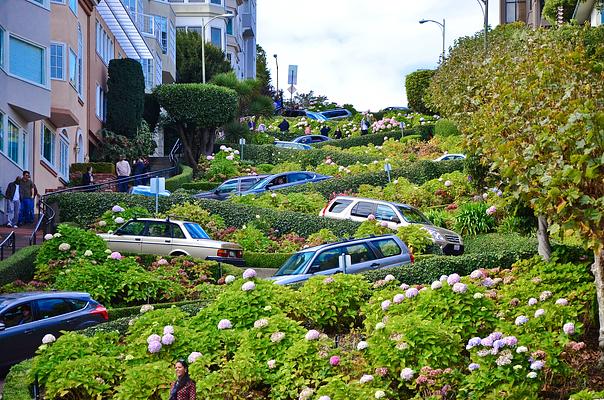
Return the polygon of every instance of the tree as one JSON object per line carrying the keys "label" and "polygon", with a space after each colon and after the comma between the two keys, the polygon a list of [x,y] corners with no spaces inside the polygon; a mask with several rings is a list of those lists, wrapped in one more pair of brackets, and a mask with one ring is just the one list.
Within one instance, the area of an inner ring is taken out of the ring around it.
{"label": "tree", "polygon": [[307,93],[300,93],[296,94],[293,98],[293,104],[290,104],[290,106],[295,105],[301,108],[305,108],[320,107],[328,103],[328,99],[327,96],[320,95],[316,95],[312,90]]}
{"label": "tree", "polygon": [[[430,91],[431,102],[445,115],[457,122],[471,147],[486,160],[492,162],[491,168],[498,171],[515,197],[525,199],[539,216],[541,230],[551,221],[550,232],[567,235],[580,234],[584,244],[594,252],[593,271],[599,308],[600,334],[600,347],[604,348],[604,156],[604,66],[604,27],[592,28],[566,25],[556,29],[529,29],[520,24],[499,26],[489,37],[489,51],[485,58],[477,57],[481,43],[479,37],[465,38],[457,43],[446,63],[440,68],[432,80]],[[540,242],[547,233],[542,231]]]}
{"label": "tree", "polygon": [[105,128],[118,135],[122,135],[131,138],[135,136],[143,115],[145,88],[144,78],[141,65],[138,61],[128,58],[123,59],[114,59],[109,62],[108,72],[107,115]]}
{"label": "tree", "polygon": [[271,98],[262,94],[262,83],[258,79],[254,80],[250,79],[242,81],[238,80],[233,72],[214,75],[212,83],[220,86],[229,88],[237,92],[239,99],[239,116],[254,116],[257,118],[261,116],[271,117],[274,112],[274,106]]}
{"label": "tree", "polygon": [[405,81],[405,85],[408,102],[409,107],[418,113],[429,114],[434,114],[434,112],[425,104],[424,97],[430,84],[430,80],[431,80],[436,71],[432,70],[418,70],[407,75]]}
{"label": "tree", "polygon": [[268,66],[267,56],[265,50],[261,46],[257,44],[256,47],[257,54],[256,59],[256,80],[258,80],[260,85],[260,93],[265,96],[272,98],[274,98],[276,94],[276,91],[270,83],[271,79],[270,71]]}
{"label": "tree", "polygon": [[237,111],[238,103],[237,93],[230,89],[210,84],[191,84],[180,84],[162,85],[156,88],[154,92],[161,107],[165,109],[169,115],[170,124],[178,133],[183,144],[187,164],[196,172],[199,159],[202,154],[212,154],[216,128],[225,124],[233,119]]}
{"label": "tree", "polygon": [[[180,83],[200,83],[203,81],[202,76],[202,37],[196,32],[190,32],[178,31],[176,38],[176,58],[177,80]],[[225,58],[224,52],[220,49],[206,42],[205,47],[205,56],[206,82],[209,82],[214,75],[221,73],[233,71],[231,65]]]}

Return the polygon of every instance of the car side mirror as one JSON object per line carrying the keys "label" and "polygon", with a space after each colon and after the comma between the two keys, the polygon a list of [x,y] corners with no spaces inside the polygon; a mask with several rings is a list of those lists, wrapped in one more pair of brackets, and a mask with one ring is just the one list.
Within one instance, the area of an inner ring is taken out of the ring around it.
{"label": "car side mirror", "polygon": [[4,323],[0,323],[0,331],[4,331],[5,329],[5,325]]}

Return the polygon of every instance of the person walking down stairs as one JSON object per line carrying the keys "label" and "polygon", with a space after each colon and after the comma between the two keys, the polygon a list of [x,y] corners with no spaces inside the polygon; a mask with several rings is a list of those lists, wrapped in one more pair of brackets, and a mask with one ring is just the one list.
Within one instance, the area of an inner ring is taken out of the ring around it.
{"label": "person walking down stairs", "polygon": [[20,208],[20,192],[19,188],[21,181],[21,177],[17,175],[16,179],[8,184],[7,189],[5,195],[7,206],[7,214],[8,220],[7,227],[18,228],[18,223]]}

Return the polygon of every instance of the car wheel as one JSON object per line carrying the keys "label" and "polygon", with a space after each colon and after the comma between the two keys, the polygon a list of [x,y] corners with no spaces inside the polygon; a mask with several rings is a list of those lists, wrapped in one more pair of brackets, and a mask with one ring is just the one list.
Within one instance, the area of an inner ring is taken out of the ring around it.
{"label": "car wheel", "polygon": [[183,252],[178,251],[176,252],[175,252],[169,255],[174,256],[187,256],[187,254]]}

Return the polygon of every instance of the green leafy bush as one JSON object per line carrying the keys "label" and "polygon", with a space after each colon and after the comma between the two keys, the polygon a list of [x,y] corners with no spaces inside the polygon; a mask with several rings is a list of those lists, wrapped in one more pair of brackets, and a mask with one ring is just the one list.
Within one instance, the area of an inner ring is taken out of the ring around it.
{"label": "green leafy bush", "polygon": [[455,222],[455,219],[453,214],[445,210],[439,209],[431,209],[423,212],[426,217],[435,225],[443,228],[452,229]]}
{"label": "green leafy bush", "polygon": [[90,162],[88,163],[76,163],[70,164],[69,170],[70,174],[75,173],[85,173],[89,167],[93,167],[93,173],[115,174],[115,164],[108,162]]}
{"label": "green leafy bush", "polygon": [[118,205],[106,211],[102,214],[97,222],[92,227],[98,232],[106,233],[110,231],[114,231],[130,219],[149,217],[151,216],[150,212],[145,208],[137,206],[133,207],[122,207]]}
{"label": "green leafy bush", "polygon": [[130,58],[113,59],[109,62],[107,86],[108,86],[107,101],[106,129],[129,138],[134,137],[137,132],[137,128],[142,120],[144,107],[145,84],[144,77],[141,65],[138,61]]}
{"label": "green leafy bush", "polygon": [[232,241],[241,245],[245,251],[265,253],[274,245],[274,242],[270,239],[257,227],[252,222],[244,227],[236,231],[228,237],[228,240]]}
{"label": "green leafy bush", "polygon": [[250,251],[246,251],[244,254],[244,258],[246,265],[246,267],[254,269],[270,268],[277,269],[281,267],[284,263],[293,253],[258,253]]}
{"label": "green leafy bush", "polygon": [[266,208],[272,208],[280,210],[293,211],[317,215],[321,209],[326,205],[326,199],[321,194],[312,192],[302,193],[290,193],[284,194],[277,192],[269,192],[259,195],[233,196],[228,201],[239,204],[244,204]]}
{"label": "green leafy bush", "polygon": [[170,191],[174,191],[182,187],[186,183],[192,182],[193,174],[193,169],[186,165],[181,165],[180,167],[181,173],[165,180],[165,188]]}
{"label": "green leafy bush", "polygon": [[378,221],[374,219],[369,219],[361,223],[361,224],[357,230],[354,235],[355,238],[361,238],[366,237],[371,235],[378,236],[391,233],[394,233],[392,229],[388,228],[388,225],[383,225]]}
{"label": "green leafy bush", "polygon": [[432,236],[424,229],[418,225],[413,224],[405,226],[399,227],[396,234],[407,246],[413,255],[418,255],[426,252],[426,251],[433,243]]}
{"label": "green leafy bush", "polygon": [[304,168],[317,166],[324,162],[329,156],[336,164],[348,166],[357,163],[367,164],[372,162],[375,158],[363,155],[355,155],[340,151],[332,151],[320,148],[302,151],[294,149],[278,148],[272,144],[260,145],[248,145],[246,144],[244,148],[244,156],[246,160],[258,164],[277,164],[285,162],[293,162],[298,163]]}
{"label": "green leafy bush", "polygon": [[481,202],[474,202],[470,203],[466,203],[460,206],[456,215],[455,230],[461,234],[476,235],[480,233],[487,233],[493,230],[495,226],[495,218],[491,215],[487,214],[488,204]]}
{"label": "green leafy bush", "polygon": [[347,138],[319,143],[313,146],[320,148],[326,146],[331,146],[338,147],[342,149],[347,149],[352,147],[367,146],[368,144],[372,144],[376,146],[382,145],[386,141],[385,138],[399,140],[404,137],[407,140],[415,139],[421,137],[419,130],[415,128],[411,129],[407,129],[402,132],[399,130],[385,133],[381,132],[377,133],[372,133],[361,136],[355,136]]}
{"label": "green leafy bush", "polygon": [[223,218],[219,215],[212,215],[207,211],[198,205],[191,202],[187,202],[175,205],[162,214],[162,217],[170,217],[174,219],[181,219],[186,221],[195,222],[201,225],[211,237],[219,230],[225,228],[225,224]]}
{"label": "green leafy bush", "polygon": [[443,118],[438,120],[435,124],[435,135],[445,137],[450,136],[454,136],[461,135],[457,127],[454,122],[448,119]]}
{"label": "green leafy bush", "polygon": [[28,375],[29,370],[32,364],[31,358],[11,367],[9,372],[5,379],[2,395],[4,399],[13,400],[31,400],[33,397],[30,391],[30,381]]}
{"label": "green leafy bush", "polygon": [[339,238],[332,232],[328,229],[322,229],[317,232],[310,235],[307,239],[307,245],[311,247],[320,245],[322,244],[336,242]]}
{"label": "green leafy bush", "polygon": [[416,112],[426,114],[434,114],[434,112],[427,107],[424,98],[430,85],[430,82],[436,71],[432,70],[417,70],[417,71],[407,74],[405,81],[405,85],[407,96],[409,106]]}
{"label": "green leafy bush", "polygon": [[0,287],[11,283],[17,280],[28,281],[33,278],[35,271],[35,262],[41,246],[37,245],[33,245],[20,249],[13,255],[1,261],[0,262]]}

